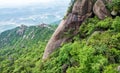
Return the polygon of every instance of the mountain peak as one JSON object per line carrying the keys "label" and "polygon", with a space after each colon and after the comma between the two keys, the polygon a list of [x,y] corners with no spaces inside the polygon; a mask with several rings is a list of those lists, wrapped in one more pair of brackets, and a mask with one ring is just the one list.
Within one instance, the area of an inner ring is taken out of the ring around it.
{"label": "mountain peak", "polygon": [[25,29],[28,27],[26,25],[22,25],[17,28],[19,28],[16,32],[17,34],[21,36],[22,34],[23,36]]}

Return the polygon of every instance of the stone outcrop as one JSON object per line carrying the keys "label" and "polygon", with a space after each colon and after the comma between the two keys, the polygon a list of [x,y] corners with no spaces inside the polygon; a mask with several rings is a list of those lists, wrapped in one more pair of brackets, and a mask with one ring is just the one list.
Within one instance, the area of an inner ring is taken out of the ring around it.
{"label": "stone outcrop", "polygon": [[120,66],[118,66],[117,70],[120,72]]}
{"label": "stone outcrop", "polygon": [[[68,13],[68,15],[66,19],[62,20],[58,27],[52,36],[47,45],[45,49],[44,55],[43,56],[43,60],[47,59],[52,52],[57,48],[61,46],[61,44],[67,41],[68,39],[77,34],[77,32],[81,24],[84,20],[90,16],[91,16],[92,12],[93,0],[77,0],[74,4],[72,11],[72,13]],[[73,36],[66,36],[66,34],[70,34]]]}
{"label": "stone outcrop", "polygon": [[79,14],[81,16],[87,15],[86,14],[91,12],[93,4],[93,0],[77,0],[73,7],[72,13],[75,14]]}
{"label": "stone outcrop", "polygon": [[[110,13],[107,9],[105,5],[105,0],[97,0],[93,7],[93,11],[96,16],[98,16],[99,19],[104,19],[106,17],[110,16]],[[112,0],[106,0],[106,2],[110,2]]]}
{"label": "stone outcrop", "polygon": [[25,30],[27,27],[28,26],[23,25],[22,24],[16,32],[19,36],[22,36],[23,35]]}
{"label": "stone outcrop", "polygon": [[79,28],[82,23],[82,21],[83,23],[85,19],[89,17],[93,14],[94,14],[100,19],[105,19],[103,18],[111,16],[109,11],[107,9],[105,3],[110,3],[113,1],[111,0],[97,0],[95,3],[94,0],[76,0],[73,6],[72,5],[72,9],[69,14],[68,12],[66,18],[67,19],[62,20],[58,27],[52,36],[47,45],[44,52],[43,59],[44,60],[46,60],[53,51],[61,46],[61,44],[66,42],[78,33]]}
{"label": "stone outcrop", "polygon": [[61,73],[66,73],[66,71],[69,66],[68,64],[64,64],[62,65],[62,69]]}

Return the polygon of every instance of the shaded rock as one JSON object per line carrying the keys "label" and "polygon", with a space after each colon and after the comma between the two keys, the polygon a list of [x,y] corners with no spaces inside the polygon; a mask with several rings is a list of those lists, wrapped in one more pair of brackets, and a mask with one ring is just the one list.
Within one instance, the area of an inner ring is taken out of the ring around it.
{"label": "shaded rock", "polygon": [[118,12],[113,10],[111,13],[111,15],[115,16],[119,13]]}
{"label": "shaded rock", "polygon": [[24,34],[25,28],[28,26],[23,25],[22,24],[16,32],[17,34],[21,36],[22,35]]}
{"label": "shaded rock", "polygon": [[25,45],[23,44],[21,44],[21,48],[25,48]]}
{"label": "shaded rock", "polygon": [[93,11],[96,16],[98,16],[99,19],[104,19],[106,17],[110,16],[110,13],[107,9],[105,5],[105,1],[103,0],[97,0],[93,7]]}
{"label": "shaded rock", "polygon": [[70,66],[75,67],[79,66],[79,62],[77,61],[73,58],[71,58],[70,61]]}
{"label": "shaded rock", "polygon": [[69,65],[67,64],[63,64],[62,67],[62,72],[60,73],[66,73],[66,71]]}
{"label": "shaded rock", "polygon": [[47,45],[44,52],[43,59],[43,60],[47,59],[52,52],[57,48],[61,46],[61,44],[67,41],[72,37],[77,34],[80,26],[83,21],[90,16],[91,16],[93,3],[91,2],[94,0],[77,0],[74,5],[73,8],[72,13],[68,13],[68,17],[67,15],[66,19],[62,20],[58,27],[52,36]]}
{"label": "shaded rock", "polygon": [[120,72],[120,66],[118,66],[117,70]]}
{"label": "shaded rock", "polygon": [[63,38],[59,39],[60,37],[59,33],[60,34],[62,34],[63,30],[65,27],[64,25],[65,21],[64,19],[60,24],[59,26],[52,36],[48,43],[44,52],[43,59],[47,59],[48,56],[54,51],[56,47],[59,47],[62,42],[64,42],[65,39]]}
{"label": "shaded rock", "polygon": [[113,1],[111,0],[104,0],[108,3],[111,3]]}
{"label": "shaded rock", "polygon": [[77,0],[73,7],[72,12],[74,14],[78,14],[82,16],[86,14],[86,13],[90,13],[93,5],[93,0]]}
{"label": "shaded rock", "polygon": [[39,27],[46,28],[44,27],[50,28],[48,24],[42,23],[43,24],[39,24],[38,27]]}

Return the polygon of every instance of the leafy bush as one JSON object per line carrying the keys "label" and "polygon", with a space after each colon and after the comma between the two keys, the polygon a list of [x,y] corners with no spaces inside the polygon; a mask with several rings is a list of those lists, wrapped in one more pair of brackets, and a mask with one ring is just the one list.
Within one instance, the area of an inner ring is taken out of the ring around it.
{"label": "leafy bush", "polygon": [[108,9],[112,11],[113,10],[118,12],[120,9],[120,0],[112,0],[112,2],[108,4],[107,5]]}
{"label": "leafy bush", "polygon": [[113,22],[112,26],[114,29],[114,30],[119,32],[120,30],[120,17],[116,17]]}
{"label": "leafy bush", "polygon": [[117,69],[117,65],[113,64],[106,66],[104,72],[102,73],[117,73],[119,72],[115,69]]}

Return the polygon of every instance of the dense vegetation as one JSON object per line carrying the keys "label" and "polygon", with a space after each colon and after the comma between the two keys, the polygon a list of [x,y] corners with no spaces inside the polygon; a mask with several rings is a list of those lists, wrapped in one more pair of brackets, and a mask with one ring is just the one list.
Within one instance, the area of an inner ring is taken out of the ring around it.
{"label": "dense vegetation", "polygon": [[[48,40],[51,36],[55,29],[57,25],[48,26],[44,27],[41,25],[37,26],[31,26],[29,27],[25,26],[21,29],[21,27],[21,26],[11,30],[6,31],[0,34],[0,73],[40,73],[35,71],[39,71],[39,67],[42,55],[46,44]],[[18,32],[20,29],[21,31],[24,27],[24,33],[22,35],[19,31],[19,34]]]}
{"label": "dense vegetation", "polygon": [[89,19],[85,22],[84,22],[80,28],[79,33],[79,34],[74,37],[72,42],[67,43],[65,44],[53,54],[51,56],[45,63],[41,63],[40,69],[41,67],[41,73],[62,73],[66,72],[69,73],[105,73],[116,73],[120,72],[120,70],[118,69],[117,69],[120,64],[120,29],[120,25],[119,20],[120,22],[120,17],[116,17],[115,19],[109,18],[104,19],[106,20],[100,20],[95,17]]}
{"label": "dense vegetation", "polygon": [[[49,59],[48,59],[44,62],[42,62],[42,57],[45,46],[52,33],[55,31],[50,29],[52,28],[55,29],[55,25],[50,28],[45,28],[33,26],[31,27],[26,27],[26,29],[24,35],[21,36],[20,36],[16,34],[16,36],[14,35],[18,28],[4,32],[0,35],[3,36],[7,36],[5,35],[9,33],[10,37],[13,41],[9,42],[14,44],[12,44],[5,46],[0,49],[0,73],[54,73],[65,73],[63,72],[72,73],[119,73],[120,70],[118,68],[120,64],[120,25],[119,20],[120,22],[120,17],[118,16],[115,18],[107,18],[104,20],[100,20],[96,17],[92,18],[90,18],[84,22],[81,26],[78,34],[72,38],[72,41],[67,43],[63,44],[61,48],[57,50],[51,55]],[[23,41],[23,36],[26,35],[30,34],[32,31],[33,29],[34,31],[35,36],[32,40],[31,37],[32,35]],[[12,39],[13,37],[14,39],[14,40]],[[46,38],[46,42],[45,40]]]}
{"label": "dense vegetation", "polygon": [[[28,27],[24,26],[24,30],[23,33],[19,31],[21,28],[22,27],[18,27],[14,29],[6,31],[0,34],[0,73],[120,73],[120,16],[116,16],[115,18],[109,17],[103,20],[99,20],[95,15],[94,17],[88,19],[80,26],[78,34],[71,38],[72,41],[67,42],[61,45],[61,47],[54,52],[46,61],[42,61],[42,57],[46,44],[54,31],[56,27],[56,25],[46,26],[45,27],[41,26],[34,26]],[[113,4],[108,5],[108,8],[120,10],[118,6],[119,6],[119,2],[115,2],[118,0],[113,0]],[[71,10],[73,3],[69,8],[68,12],[71,11]],[[71,36],[69,33],[67,36]],[[73,2],[76,0],[72,0]]]}

